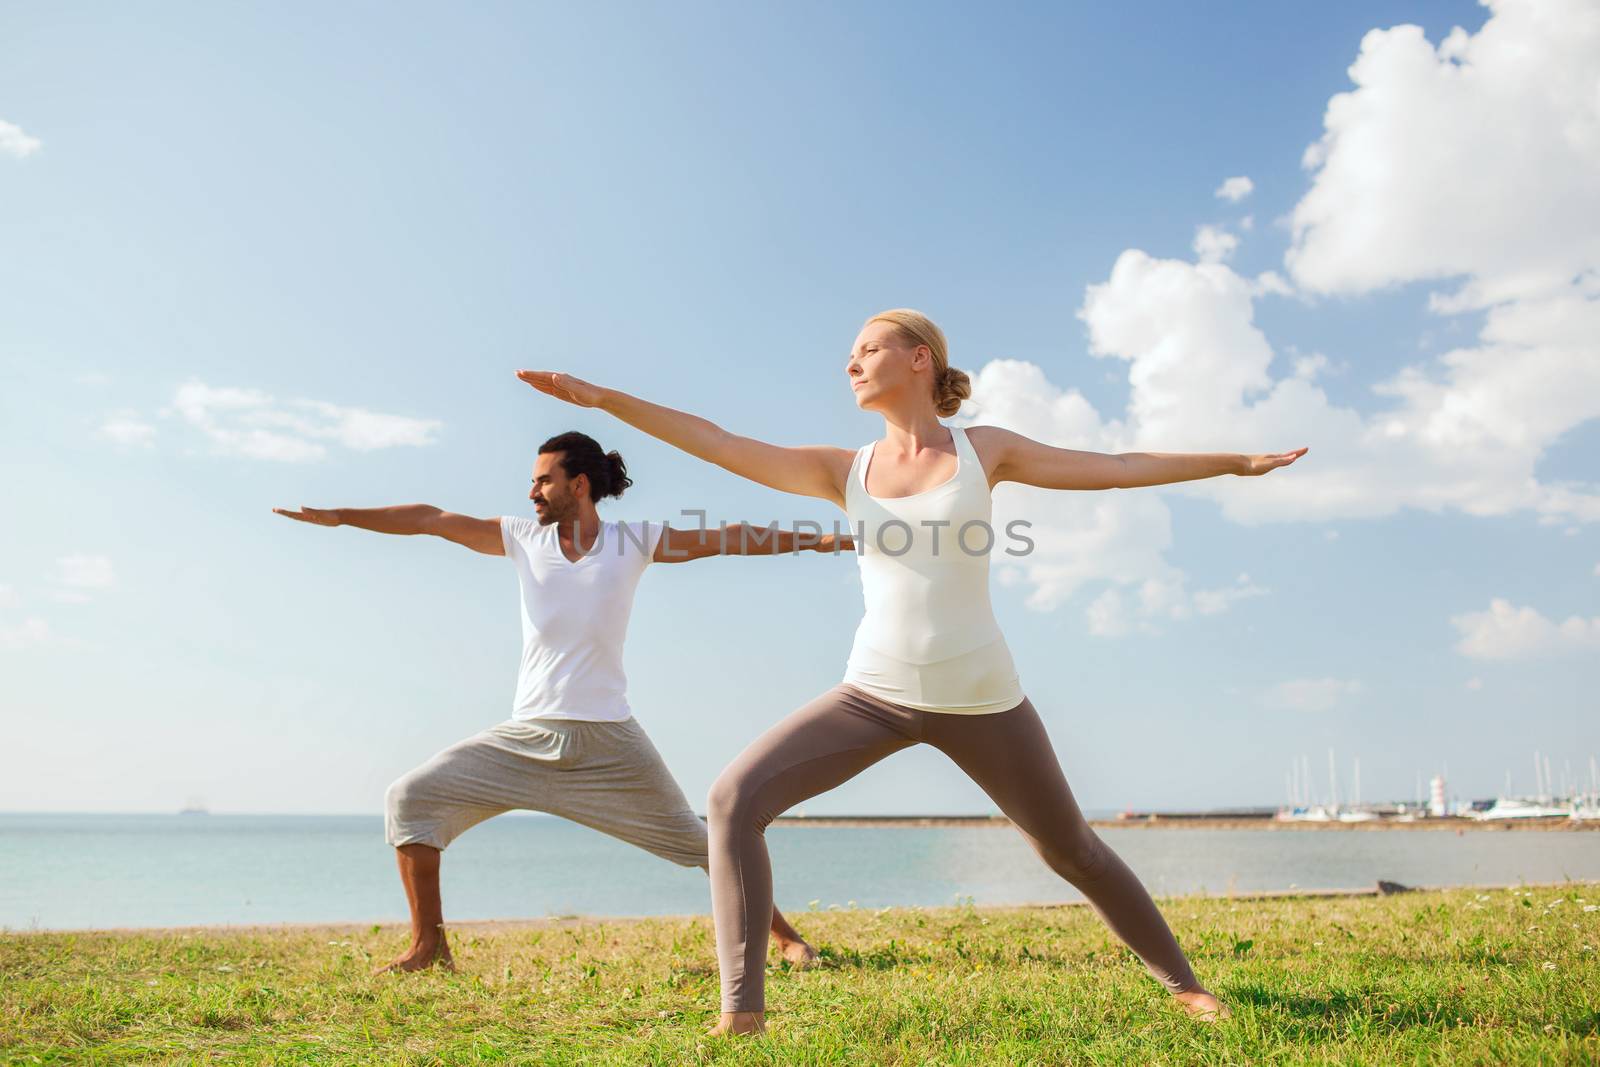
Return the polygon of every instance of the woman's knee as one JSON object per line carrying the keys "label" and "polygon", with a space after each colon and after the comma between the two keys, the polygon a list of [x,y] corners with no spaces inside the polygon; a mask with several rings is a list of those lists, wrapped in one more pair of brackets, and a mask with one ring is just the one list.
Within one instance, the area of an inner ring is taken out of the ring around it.
{"label": "woman's knee", "polygon": [[710,788],[707,798],[707,813],[709,825],[713,827],[752,822],[752,801],[756,783],[751,777],[734,768],[728,768],[719,775]]}
{"label": "woman's knee", "polygon": [[1043,860],[1057,873],[1072,882],[1094,878],[1103,870],[1108,849],[1091,828],[1085,826],[1080,830],[1066,832],[1035,844]]}

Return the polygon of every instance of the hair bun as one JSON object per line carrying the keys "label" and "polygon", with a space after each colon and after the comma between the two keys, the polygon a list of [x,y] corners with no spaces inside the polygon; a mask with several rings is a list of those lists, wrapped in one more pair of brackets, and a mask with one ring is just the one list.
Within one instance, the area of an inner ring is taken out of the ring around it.
{"label": "hair bun", "polygon": [[937,414],[941,417],[954,416],[959,410],[962,401],[971,396],[971,381],[966,373],[956,368],[951,367],[946,369],[937,382],[935,392],[935,403]]}
{"label": "hair bun", "polygon": [[632,479],[628,477],[623,459],[618,451],[614,450],[606,454],[607,468],[609,475],[609,483],[603,495],[608,496],[620,497],[626,489],[633,484]]}

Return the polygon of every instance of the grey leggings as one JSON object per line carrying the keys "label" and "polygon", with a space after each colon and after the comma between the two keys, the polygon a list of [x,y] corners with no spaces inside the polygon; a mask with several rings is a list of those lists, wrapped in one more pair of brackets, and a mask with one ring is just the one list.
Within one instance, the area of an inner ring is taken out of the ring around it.
{"label": "grey leggings", "polygon": [[1199,988],[1194,973],[1152,900],[1131,870],[1089,828],[1069,789],[1040,718],[1028,700],[1005,712],[975,715],[924,712],[884,701],[843,683],[806,704],[761,735],[728,766],[713,785],[708,798],[710,870],[724,1012],[764,1011],[764,978],[772,900],[771,869],[763,833],[770,822],[789,807],[838,786],[888,755],[921,742],[935,746],[967,773],[1007,815],[1049,867],[1079,889],[1114,933],[1139,955],[1151,973],[1174,993]]}

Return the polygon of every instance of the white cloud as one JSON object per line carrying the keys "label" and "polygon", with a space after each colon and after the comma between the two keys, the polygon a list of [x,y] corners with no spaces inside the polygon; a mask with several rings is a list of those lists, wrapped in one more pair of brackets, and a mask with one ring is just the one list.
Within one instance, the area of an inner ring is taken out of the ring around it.
{"label": "white cloud", "polygon": [[[1371,413],[1334,405],[1315,383],[1320,365],[1300,363],[1289,377],[1270,374],[1275,353],[1254,323],[1253,300],[1267,292],[1218,262],[1183,263],[1125,251],[1105,283],[1091,287],[1082,309],[1093,354],[1129,362],[1129,438],[1148,449],[1283,448],[1312,443],[1314,451],[1283,477],[1214,480],[1178,490],[1219,500],[1231,518],[1246,522],[1387,515],[1406,507],[1494,516],[1527,509],[1555,520],[1600,521],[1600,496],[1591,485],[1541,482],[1535,472],[1543,451],[1570,429],[1600,414],[1600,148],[1600,9],[1587,4],[1504,2],[1476,37],[1457,32],[1434,54],[1414,28],[1367,35],[1353,73],[1359,88],[1332,100],[1312,187],[1295,211],[1296,238],[1287,261],[1300,285],[1313,291],[1349,293],[1427,277],[1467,276],[1460,307],[1488,305],[1477,340],[1432,362],[1398,369],[1376,383]],[[1506,152],[1501,129],[1542,146],[1532,155]],[[1543,218],[1550,202],[1560,205],[1556,222]],[[1436,155],[1457,163],[1441,171]]]}
{"label": "white cloud", "polygon": [[[1110,587],[1103,592],[1085,609],[1089,632],[1094,636],[1113,637],[1124,636],[1134,631],[1138,624],[1131,616],[1123,594],[1117,587]],[[1152,632],[1153,628],[1146,624],[1139,628],[1146,632]]]}
{"label": "white cloud", "polygon": [[28,156],[42,147],[42,141],[27,134],[19,126],[4,120],[0,120],[0,153],[8,154],[20,159]]}
{"label": "white cloud", "polygon": [[[1163,557],[1171,545],[1170,513],[1158,494],[1062,493],[1005,483],[994,492],[994,522],[998,531],[1019,518],[1033,524],[1027,533],[1036,543],[1029,555],[1012,560],[999,556],[1001,581],[1025,580],[1034,587],[1027,601],[1030,607],[1047,611],[1065,602],[1087,582],[1109,582],[1115,585],[1136,585],[1152,579],[1175,581],[1180,575]],[[1039,366],[1020,361],[996,360],[982,367],[974,377],[974,398],[962,415],[977,422],[1005,426],[1059,447],[1104,451],[1120,451],[1124,433],[1119,423],[1104,423],[1089,401],[1075,390],[1064,391],[1047,380]],[[1121,622],[1090,620],[1096,633],[1124,632]]]}
{"label": "white cloud", "polygon": [[0,625],[0,651],[21,651],[45,643],[51,639],[52,633],[47,623],[40,618],[29,618],[16,625]]}
{"label": "white cloud", "polygon": [[1327,369],[1329,362],[1325,356],[1319,353],[1295,358],[1293,362],[1293,373],[1295,377],[1307,380],[1313,380]]}
{"label": "white cloud", "polygon": [[1482,678],[1474,677],[1465,682],[1465,688],[1470,691],[1480,691],[1483,687],[1483,683]]}
{"label": "white cloud", "polygon": [[1435,365],[1406,368],[1382,389],[1399,404],[1392,432],[1431,451],[1464,450],[1455,490],[1436,494],[1439,503],[1492,514],[1523,508],[1590,521],[1600,518],[1600,497],[1588,486],[1538,485],[1532,469],[1543,449],[1569,429],[1600,414],[1600,10],[1588,0],[1491,0],[1492,15],[1476,35],[1456,28],[1435,48],[1415,25],[1368,33],[1350,73],[1356,88],[1329,101],[1323,138],[1306,154],[1313,186],[1293,211],[1294,244],[1286,260],[1297,282],[1310,292],[1354,294],[1412,281],[1457,280],[1457,291],[1429,299],[1440,315],[1487,311],[1478,342],[1445,354]]}
{"label": "white cloud", "polygon": [[1252,285],[1252,294],[1258,297],[1264,295],[1291,296],[1295,294],[1293,288],[1284,278],[1275,271],[1267,270],[1258,275]]}
{"label": "white cloud", "polygon": [[108,416],[98,429],[98,435],[117,444],[130,447],[147,447],[152,444],[156,435],[156,427],[140,419],[135,412],[121,411]]}
{"label": "white cloud", "polygon": [[1282,711],[1317,713],[1331,711],[1350,697],[1363,692],[1362,684],[1357,680],[1344,680],[1332,678],[1287,680],[1270,688],[1263,696],[1263,703],[1269,708]]}
{"label": "white cloud", "polygon": [[1249,196],[1253,192],[1254,184],[1248,176],[1236,176],[1227,178],[1215,191],[1214,195],[1218,198],[1237,203]]}
{"label": "white cloud", "polygon": [[1241,574],[1234,585],[1210,590],[1197,591],[1194,595],[1194,608],[1200,615],[1215,615],[1223,612],[1239,601],[1267,595],[1271,590],[1253,583],[1247,574]]}
{"label": "white cloud", "polygon": [[177,388],[170,410],[204,434],[219,453],[288,462],[316,461],[327,455],[326,441],[362,452],[390,447],[429,445],[442,424],[436,420],[386,414],[313,400],[278,401],[259,390],[210,386],[194,380]]}
{"label": "white cloud", "polygon": [[[1311,187],[1295,210],[1288,266],[1303,294],[1354,294],[1431,277],[1464,279],[1453,295],[1431,300],[1439,315],[1474,310],[1479,335],[1437,358],[1380,371],[1360,407],[1332,400],[1320,383],[1333,367],[1323,355],[1279,354],[1255,322],[1256,301],[1297,291],[1272,271],[1247,280],[1223,262],[1235,236],[1204,226],[1194,244],[1198,262],[1159,259],[1132,248],[1117,258],[1106,281],[1088,288],[1080,310],[1092,356],[1125,366],[1129,402],[1123,412],[1099,412],[1077,391],[1059,389],[1035,365],[1000,359],[977,372],[971,415],[1061,446],[1102,451],[1273,451],[1312,445],[1294,468],[1258,479],[1224,477],[1134,493],[996,492],[997,515],[1025,500],[1039,549],[1009,575],[1034,585],[1029,604],[1047,609],[1096,584],[1090,627],[1101,634],[1137,632],[1173,615],[1170,603],[1197,605],[1168,557],[1173,535],[1165,497],[1175,494],[1211,499],[1236,523],[1317,522],[1383,517],[1407,508],[1487,517],[1529,511],[1553,525],[1600,521],[1600,486],[1539,479],[1539,461],[1557,438],[1600,413],[1600,138],[1600,9],[1586,4],[1498,0],[1478,35],[1455,32],[1435,51],[1414,28],[1368,34],[1352,72],[1357,88],[1329,102],[1324,140],[1310,155]],[[1529,152],[1506,152],[1502,134]]]}
{"label": "white cloud", "polygon": [[1106,283],[1090,286],[1078,315],[1088,326],[1091,355],[1126,360],[1131,388],[1128,416],[1146,436],[1165,437],[1199,422],[1218,422],[1219,410],[1235,410],[1246,395],[1262,392],[1272,384],[1266,372],[1273,355],[1265,337],[1253,324],[1253,295],[1250,284],[1223,264],[1158,260],[1132,249],[1119,256]]}
{"label": "white cloud", "polygon": [[306,432],[336,440],[347,447],[360,451],[370,451],[389,447],[433,444],[433,434],[441,424],[434,420],[425,420],[378,413],[355,407],[343,407],[324,402],[300,401],[300,406],[327,419],[325,426],[308,428]]}
{"label": "white cloud", "polygon": [[104,555],[76,554],[57,558],[54,580],[58,590],[52,595],[55,600],[67,603],[88,603],[91,599],[90,591],[107,589],[115,585],[115,574],[111,560]]}
{"label": "white cloud", "polygon": [[1207,616],[1223,613],[1239,601],[1265,595],[1270,591],[1249,581],[1248,576],[1242,574],[1235,585],[1187,593],[1184,576],[1175,572],[1168,578],[1151,578],[1135,585],[1108,587],[1085,609],[1089,632],[1094,636],[1118,637],[1136,633],[1159,634],[1161,622],[1186,620],[1196,615]]}
{"label": "white cloud", "polygon": [[1468,613],[1452,617],[1450,621],[1462,636],[1455,647],[1461,654],[1477,659],[1506,661],[1545,658],[1590,651],[1600,650],[1600,616],[1587,619],[1574,615],[1559,623],[1545,617],[1533,607],[1516,607],[1505,599],[1494,598],[1487,611]]}
{"label": "white cloud", "polygon": [[[1126,362],[1130,394],[1125,421],[1106,420],[1076,393],[1077,419],[1092,432],[1055,435],[1054,444],[1104,450],[1208,451],[1279,450],[1311,443],[1315,448],[1294,469],[1260,479],[1221,478],[1177,486],[1172,491],[1215,499],[1230,519],[1246,523],[1380,517],[1407,507],[1494,516],[1520,510],[1579,520],[1600,520],[1600,497],[1584,486],[1539,482],[1536,463],[1558,432],[1580,421],[1583,405],[1600,405],[1600,366],[1591,337],[1600,337],[1600,302],[1498,307],[1487,318],[1483,335],[1490,347],[1444,357],[1450,374],[1442,381],[1417,368],[1407,368],[1377,384],[1378,409],[1369,413],[1335,405],[1315,381],[1326,364],[1313,357],[1298,362],[1286,376],[1270,373],[1276,354],[1253,320],[1258,288],[1223,264],[1159,260],[1133,249],[1118,258],[1107,281],[1090,287],[1079,315],[1088,326],[1091,355]],[[1039,408],[1034,397],[1063,396],[1036,367],[1002,360],[980,371],[975,382],[975,412],[1021,432],[1056,420],[1024,417]],[[1539,351],[1497,340],[1512,317],[1520,333],[1538,330],[1549,340]],[[1588,369],[1543,379],[1561,361],[1583,355]],[[1145,543],[1159,556],[1171,537],[1165,528],[1150,533],[1160,544]]]}
{"label": "white cloud", "polygon": [[[1370,414],[1334,405],[1313,379],[1318,366],[1302,364],[1287,376],[1272,376],[1273,349],[1254,323],[1253,285],[1222,264],[1157,260],[1135,249],[1120,256],[1107,282],[1090,287],[1080,315],[1089,326],[1091,354],[1128,361],[1130,438],[1148,450],[1277,450],[1313,443],[1314,451],[1291,472],[1260,479],[1221,479],[1187,485],[1180,492],[1218,499],[1231,519],[1248,522],[1383,516],[1405,507],[1495,515],[1523,509],[1580,519],[1600,519],[1600,497],[1581,486],[1539,483],[1533,471],[1545,448],[1591,404],[1600,410],[1600,365],[1590,337],[1600,337],[1600,301],[1589,306],[1501,308],[1490,314],[1483,336],[1497,339],[1502,316],[1545,316],[1518,328],[1543,331],[1549,342],[1536,352],[1512,343],[1444,357],[1450,374],[1442,381],[1409,367],[1374,386],[1380,409]],[[1544,381],[1543,375],[1587,352],[1587,368]]]}
{"label": "white cloud", "polygon": [[79,554],[57,558],[58,580],[67,587],[97,589],[108,588],[115,584],[114,570],[110,558],[100,555]]}
{"label": "white cloud", "polygon": [[[1033,587],[1026,603],[1037,610],[1054,610],[1086,586],[1109,585],[1086,610],[1090,632],[1101,637],[1156,632],[1160,624],[1225,611],[1238,601],[1267,593],[1242,574],[1233,585],[1190,592],[1186,575],[1165,559],[1172,543],[1171,515],[1160,492],[1058,492],[1005,483],[994,491],[994,523],[998,531],[1017,519],[1029,521],[1034,548],[1028,555],[1012,559],[999,555],[999,578],[1005,585],[1023,581]],[[1122,423],[1104,421],[1081,393],[1056,387],[1038,366],[1023,361],[997,360],[982,367],[974,377],[974,400],[964,407],[962,420],[1004,426],[1058,447],[1111,452],[1128,450],[1127,430]]]}
{"label": "white cloud", "polygon": [[1313,187],[1292,212],[1295,246],[1288,261],[1299,283],[1315,291],[1357,293],[1417,279],[1469,277],[1479,298],[1558,289],[1600,263],[1600,23],[1600,9],[1590,0],[1490,0],[1491,16],[1476,35],[1456,28],[1435,49],[1416,25],[1368,32],[1349,74],[1356,87],[1329,100],[1322,139],[1308,150],[1305,163],[1314,171]]}
{"label": "white cloud", "polygon": [[292,462],[320,459],[326,454],[326,448],[292,433],[285,433],[270,427],[282,417],[271,396],[260,391],[228,387],[211,387],[195,380],[178,387],[171,407],[182,419],[205,434],[219,452],[255,458]]}
{"label": "white cloud", "polygon": [[20,597],[12,586],[0,584],[0,608],[4,608],[14,606],[20,602]]}
{"label": "white cloud", "polygon": [[[1412,368],[1390,376],[1375,387],[1375,411],[1335,405],[1319,383],[1329,364],[1321,354],[1298,357],[1287,369],[1253,319],[1261,288],[1223,264],[1159,260],[1133,249],[1118,258],[1107,281],[1089,288],[1080,311],[1094,357],[1125,363],[1130,396],[1122,418],[1101,414],[1081,393],[1056,386],[1037,365],[1011,360],[995,360],[977,371],[968,418],[1007,427],[1059,447],[1103,451],[1278,451],[1310,443],[1313,451],[1291,469],[1258,479],[1222,478],[1183,484],[1163,491],[1215,500],[1229,519],[1244,523],[1346,520],[1387,516],[1405,508],[1497,515],[1523,510],[1569,519],[1600,519],[1600,498],[1583,487],[1539,482],[1535,466],[1554,437],[1550,425],[1571,425],[1571,418],[1548,418],[1553,406],[1537,377],[1541,361],[1516,348],[1498,352],[1443,384]],[[1166,559],[1172,544],[1171,516],[1160,492],[1057,494],[1005,485],[996,494],[996,516],[1029,518],[1040,548],[1018,568],[1035,589],[1029,603],[1045,610],[1061,604],[1086,582],[1170,587],[1183,577]],[[1091,628],[1102,635],[1140,630],[1133,602],[1107,597],[1095,606]],[[1585,344],[1588,326],[1554,316],[1540,328],[1563,334],[1574,349]],[[1535,365],[1520,392],[1509,371],[1531,357]],[[1494,406],[1505,416],[1492,429],[1471,412]],[[1565,384],[1583,389],[1582,375],[1569,375]],[[1484,336],[1493,337],[1497,319],[1491,313]]]}
{"label": "white cloud", "polygon": [[1238,247],[1239,237],[1218,227],[1203,224],[1197,230],[1192,245],[1193,251],[1202,263],[1219,263],[1227,260]]}

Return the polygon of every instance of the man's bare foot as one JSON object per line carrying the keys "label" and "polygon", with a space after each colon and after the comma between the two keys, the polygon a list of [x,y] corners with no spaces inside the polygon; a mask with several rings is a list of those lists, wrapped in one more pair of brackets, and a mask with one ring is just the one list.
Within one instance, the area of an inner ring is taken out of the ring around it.
{"label": "man's bare foot", "polygon": [[1216,1022],[1231,1018],[1231,1011],[1217,997],[1202,989],[1196,989],[1174,994],[1174,997],[1191,1017],[1203,1022]]}
{"label": "man's bare foot", "polygon": [[406,952],[389,963],[375,969],[372,974],[376,975],[418,971],[434,967],[453,972],[455,968],[447,941],[442,937],[430,943],[414,943]]}
{"label": "man's bare foot", "polygon": [[817,953],[805,940],[788,940],[777,942],[780,954],[794,969],[806,969],[814,966],[819,957]]}
{"label": "man's bare foot", "polygon": [[764,1012],[737,1012],[731,1013],[723,1012],[718,1025],[708,1032],[708,1036],[749,1035],[761,1035],[766,1031]]}

